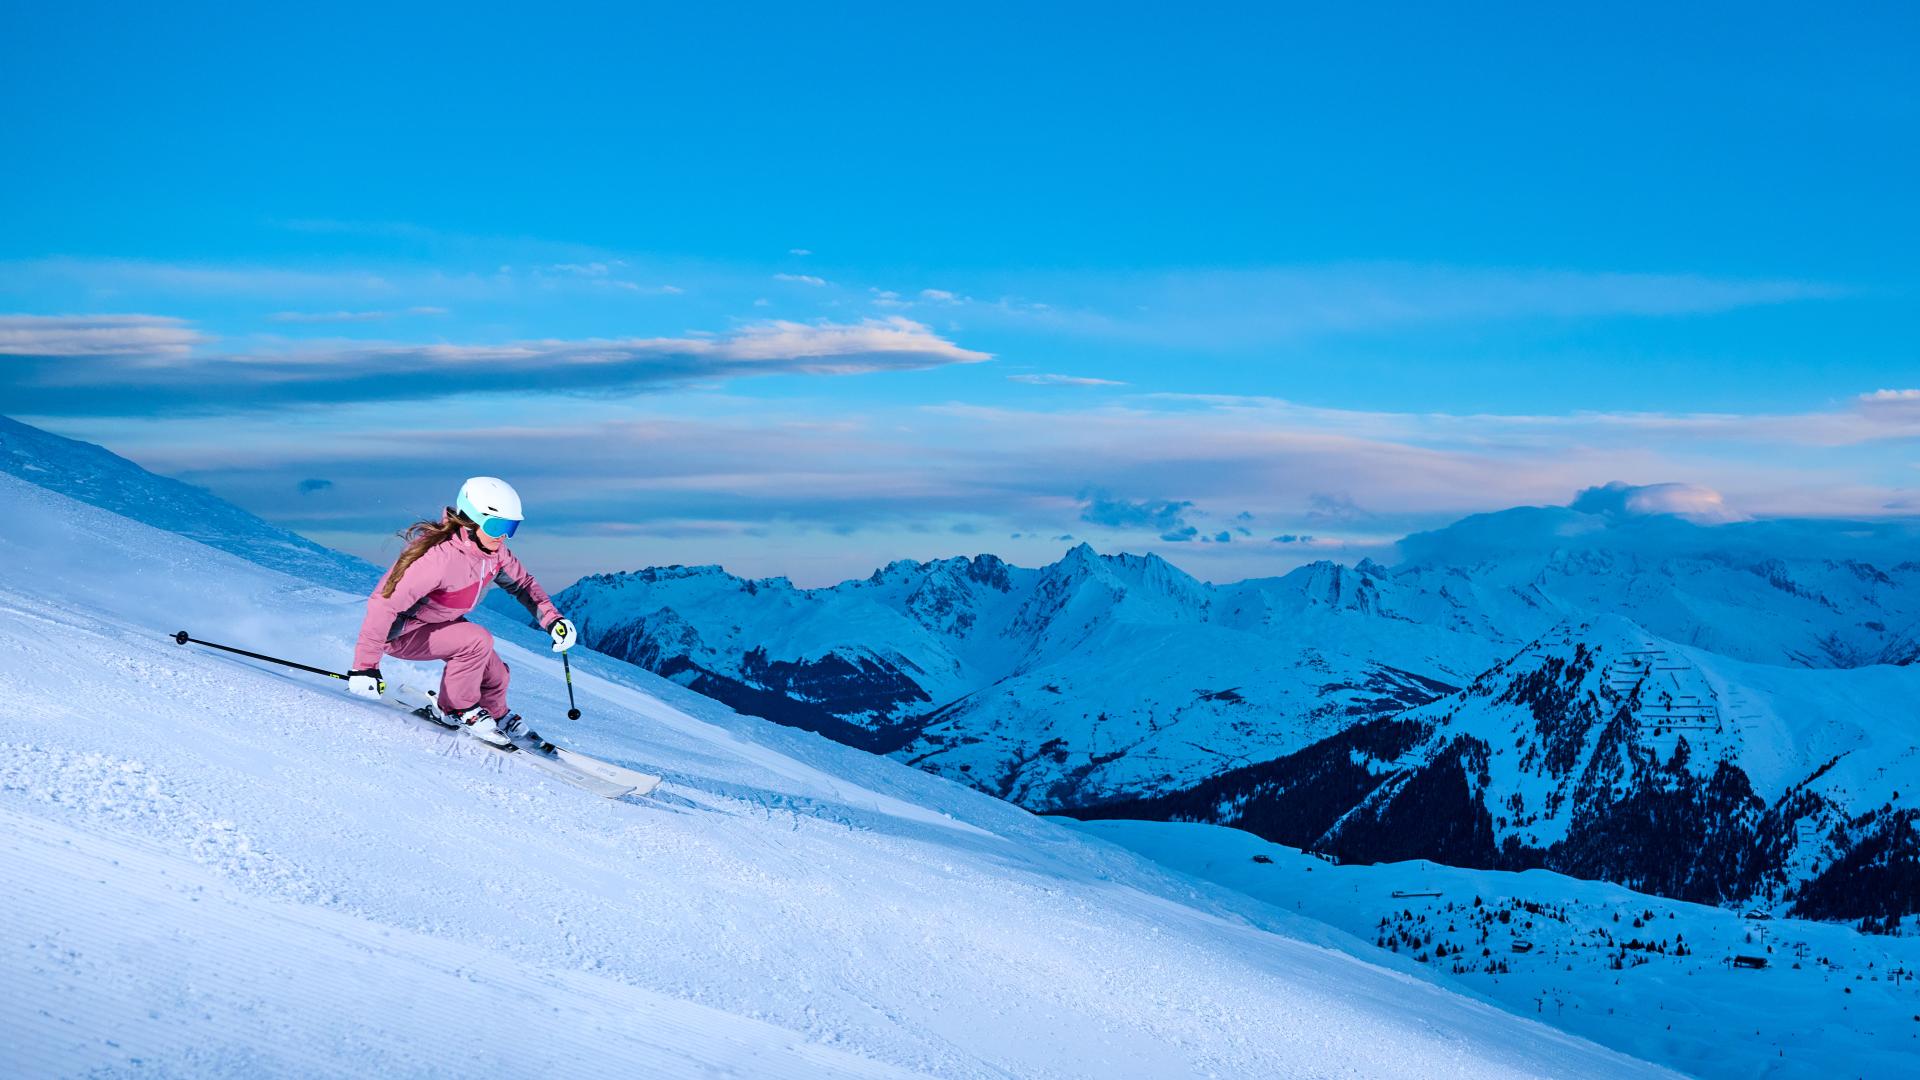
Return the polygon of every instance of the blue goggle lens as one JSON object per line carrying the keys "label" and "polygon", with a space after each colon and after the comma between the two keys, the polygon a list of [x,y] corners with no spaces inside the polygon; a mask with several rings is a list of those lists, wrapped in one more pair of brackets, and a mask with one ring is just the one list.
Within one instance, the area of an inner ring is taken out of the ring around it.
{"label": "blue goggle lens", "polygon": [[499,538],[506,538],[514,535],[521,521],[499,517],[487,517],[480,523],[480,529],[489,536]]}

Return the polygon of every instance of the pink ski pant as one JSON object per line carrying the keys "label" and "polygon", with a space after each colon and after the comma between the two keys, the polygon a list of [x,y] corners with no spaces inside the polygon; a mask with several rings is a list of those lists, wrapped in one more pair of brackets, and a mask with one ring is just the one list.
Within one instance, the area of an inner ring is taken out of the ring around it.
{"label": "pink ski pant", "polygon": [[495,718],[508,716],[506,698],[510,675],[508,666],[494,651],[492,633],[476,624],[459,619],[451,622],[419,626],[386,643],[385,653],[407,660],[442,660],[446,662],[439,694],[439,702],[443,712],[456,713],[481,705]]}

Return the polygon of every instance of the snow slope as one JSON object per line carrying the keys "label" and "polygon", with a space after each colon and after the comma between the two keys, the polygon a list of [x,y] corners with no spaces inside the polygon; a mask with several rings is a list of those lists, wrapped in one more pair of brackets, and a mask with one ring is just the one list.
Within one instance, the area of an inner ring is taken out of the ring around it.
{"label": "snow slope", "polygon": [[97,445],[65,438],[0,415],[0,471],[79,500],[193,539],[293,576],[341,588],[355,588],[377,571],[364,561],[321,546],[290,531],[268,523],[198,487],[150,473]]}
{"label": "snow slope", "polygon": [[[1654,898],[1616,886],[1537,870],[1520,873],[1465,870],[1419,861],[1362,866],[1336,865],[1237,830],[1213,825],[1105,820],[1076,827],[1185,871],[1394,947],[1479,993],[1625,1052],[1662,1061],[1700,1077],[1828,1078],[1912,1075],[1920,1047],[1920,940],[1863,935],[1846,927],[1789,919],[1754,920],[1724,909]],[[1734,969],[1734,955],[1766,959],[1763,970]]]}
{"label": "snow slope", "polygon": [[[742,717],[656,677],[589,654],[575,666],[583,720],[569,725],[551,657],[505,629],[516,703],[555,738],[670,778],[661,798],[604,802],[323,684],[171,643],[173,629],[327,664],[346,659],[361,600],[0,475],[10,525],[0,532],[0,901],[9,915],[0,928],[0,1072],[9,1075],[359,1073],[394,1075],[1138,1076],[1639,1075],[1653,1068],[1436,986],[1418,974],[1358,961],[1320,926],[1099,844],[960,786],[807,734]],[[429,670],[393,662],[388,674],[429,682]]]}

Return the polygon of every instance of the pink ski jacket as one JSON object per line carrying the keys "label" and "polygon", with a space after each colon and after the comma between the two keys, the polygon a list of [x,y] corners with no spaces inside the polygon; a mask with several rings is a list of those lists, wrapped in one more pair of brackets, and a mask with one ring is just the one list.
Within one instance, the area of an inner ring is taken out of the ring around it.
{"label": "pink ski jacket", "polygon": [[528,608],[543,628],[562,616],[545,591],[505,546],[492,553],[484,552],[464,530],[426,551],[407,569],[390,597],[381,595],[388,575],[383,574],[372,592],[354,652],[353,670],[376,669],[385,652],[384,644],[421,625],[448,623],[464,616],[478,605],[490,583],[499,585]]}

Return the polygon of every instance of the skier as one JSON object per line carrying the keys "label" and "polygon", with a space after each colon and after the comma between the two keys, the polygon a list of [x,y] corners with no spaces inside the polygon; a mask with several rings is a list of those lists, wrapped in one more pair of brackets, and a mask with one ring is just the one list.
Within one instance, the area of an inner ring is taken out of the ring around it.
{"label": "skier", "polygon": [[507,709],[508,666],[494,651],[492,633],[465,618],[478,604],[490,582],[498,584],[528,608],[552,638],[554,653],[566,652],[578,638],[573,624],[561,615],[549,597],[505,545],[523,519],[521,500],[511,486],[496,477],[473,477],[460,486],[455,506],[446,508],[441,521],[421,520],[399,533],[409,543],[372,592],[357,641],[347,689],[358,696],[378,699],[382,692],[380,661],[384,654],[408,660],[445,660],[438,702],[442,712],[465,724],[471,734],[496,746],[511,746],[515,739],[537,738],[518,716]]}

